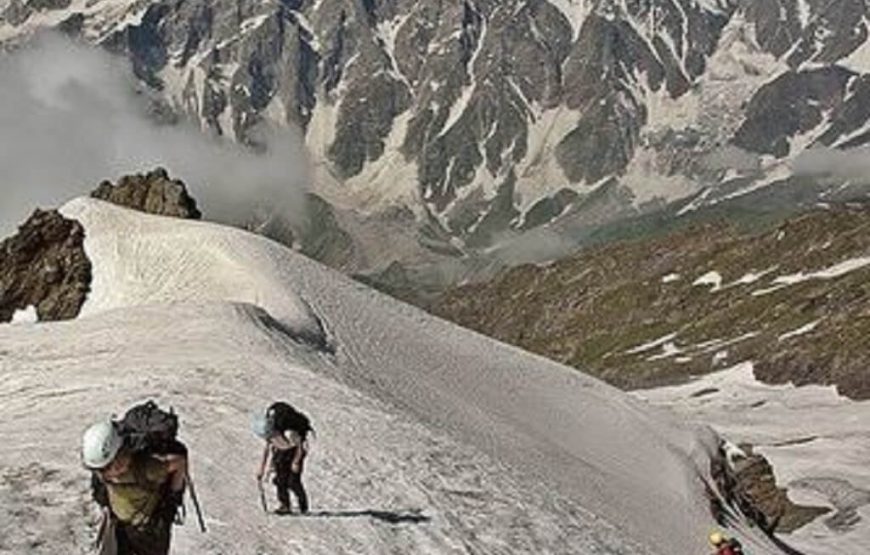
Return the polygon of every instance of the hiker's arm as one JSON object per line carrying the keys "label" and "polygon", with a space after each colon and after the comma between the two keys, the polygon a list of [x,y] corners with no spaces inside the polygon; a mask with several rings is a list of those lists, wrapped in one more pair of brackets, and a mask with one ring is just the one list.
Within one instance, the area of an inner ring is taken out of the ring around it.
{"label": "hiker's arm", "polygon": [[291,467],[294,472],[298,472],[303,456],[303,448],[301,445],[295,451],[294,457],[291,464]]}
{"label": "hiker's arm", "polygon": [[186,456],[173,454],[166,457],[167,467],[171,477],[170,488],[173,492],[181,491],[185,485],[187,475],[188,465]]}
{"label": "hiker's arm", "polygon": [[294,457],[291,463],[291,470],[295,473],[300,473],[301,463],[306,453],[306,441],[302,441],[299,445],[295,452]]}
{"label": "hiker's arm", "polygon": [[256,475],[258,480],[262,480],[263,476],[264,476],[268,461],[270,453],[269,443],[267,443],[264,449],[260,466]]}

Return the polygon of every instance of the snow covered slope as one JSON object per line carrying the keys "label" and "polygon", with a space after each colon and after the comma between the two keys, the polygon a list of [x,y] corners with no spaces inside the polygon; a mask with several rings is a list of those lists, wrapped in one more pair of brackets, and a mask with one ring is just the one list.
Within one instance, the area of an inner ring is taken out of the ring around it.
{"label": "snow covered slope", "polygon": [[319,323],[307,304],[298,296],[282,275],[282,267],[261,246],[262,242],[256,236],[207,225],[195,225],[183,231],[185,237],[172,240],[173,230],[162,218],[131,219],[127,210],[102,205],[99,217],[92,217],[94,201],[82,199],[67,204],[62,211],[66,217],[89,222],[86,251],[89,258],[98,262],[93,265],[92,289],[81,311],[82,316],[114,309],[147,304],[217,300],[253,304],[264,308],[274,318],[298,335],[315,338],[321,337],[323,333]]}
{"label": "snow covered slope", "polygon": [[[713,439],[606,385],[577,372],[462,329],[383,296],[267,240],[209,224],[148,216],[84,198],[65,205],[63,213],[80,221],[86,229],[85,247],[94,267],[94,289],[79,320],[54,324],[20,324],[0,327],[0,553],[83,553],[88,537],[87,474],[80,468],[77,450],[81,430],[91,421],[151,396],[176,407],[183,417],[182,436],[193,449],[193,472],[211,531],[203,536],[190,525],[179,529],[174,553],[679,553],[698,554],[711,523],[701,480],[708,465],[705,446]],[[248,431],[249,415],[277,396],[289,399],[311,414],[318,432],[307,476],[315,513],[309,518],[277,519],[260,513],[253,476],[260,446]],[[771,552],[757,537],[755,553]]]}
{"label": "snow covered slope", "polygon": [[870,471],[866,462],[870,456],[870,432],[866,429],[870,418],[870,401],[856,402],[838,395],[833,387],[807,386],[797,388],[792,385],[771,386],[757,381],[753,374],[753,362],[745,362],[684,385],[639,391],[637,395],[655,404],[668,407],[680,414],[709,423],[731,440],[750,443],[774,464],[778,482],[789,488],[789,496],[796,502],[831,507],[832,513],[791,534],[789,541],[803,553],[815,555],[840,554],[861,554],[870,552]]}

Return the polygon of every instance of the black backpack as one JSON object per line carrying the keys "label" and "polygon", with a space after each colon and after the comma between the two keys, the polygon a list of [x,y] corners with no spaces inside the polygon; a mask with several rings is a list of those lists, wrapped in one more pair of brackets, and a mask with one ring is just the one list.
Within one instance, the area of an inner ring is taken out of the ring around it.
{"label": "black backpack", "polygon": [[122,420],[118,422],[118,429],[120,434],[124,439],[124,445],[135,454],[149,455],[154,454],[187,454],[187,447],[177,439],[179,425],[177,416],[172,409],[167,412],[159,408],[154,401],[149,401],[129,409]]}
{"label": "black backpack", "polygon": [[[168,412],[159,408],[153,400],[130,408],[121,420],[114,423],[123,440],[123,446],[132,452],[134,457],[146,457],[156,454],[174,454],[187,455],[187,447],[177,439],[179,425],[178,418],[172,409]],[[108,493],[105,485],[99,477],[97,472],[92,472],[92,496],[95,501],[102,506],[108,506]],[[184,492],[176,493],[173,505],[180,504]]]}
{"label": "black backpack", "polygon": [[281,432],[292,430],[299,434],[302,440],[304,441],[308,433],[314,431],[309,418],[304,414],[285,402],[274,402],[267,410],[267,417],[271,429]]}

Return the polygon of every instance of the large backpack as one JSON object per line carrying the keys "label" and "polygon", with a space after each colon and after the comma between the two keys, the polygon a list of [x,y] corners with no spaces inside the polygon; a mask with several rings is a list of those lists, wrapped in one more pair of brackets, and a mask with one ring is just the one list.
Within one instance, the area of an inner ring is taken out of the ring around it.
{"label": "large backpack", "polygon": [[[130,408],[121,420],[114,422],[123,440],[123,446],[132,452],[134,457],[145,457],[157,454],[174,454],[187,455],[187,447],[177,439],[179,425],[177,416],[172,409],[168,412],[159,408],[153,400]],[[96,472],[92,472],[92,496],[95,501],[102,506],[108,506],[108,493],[105,485]],[[183,492],[176,494],[172,504],[176,506],[180,504],[182,500]],[[166,510],[173,509],[177,507],[171,507]]]}
{"label": "large backpack", "polygon": [[308,433],[314,431],[309,418],[304,414],[285,402],[274,402],[267,410],[267,417],[271,429],[280,432],[291,430],[299,434],[302,440],[304,441]]}
{"label": "large backpack", "polygon": [[742,546],[738,540],[734,538],[730,538],[717,550],[717,554],[724,555],[744,555],[744,550],[743,552]]}
{"label": "large backpack", "polygon": [[124,439],[124,445],[136,454],[148,455],[155,454],[187,454],[187,447],[177,439],[179,425],[177,416],[171,408],[169,412],[160,409],[154,401],[149,401],[129,409],[122,420],[118,422],[119,433]]}

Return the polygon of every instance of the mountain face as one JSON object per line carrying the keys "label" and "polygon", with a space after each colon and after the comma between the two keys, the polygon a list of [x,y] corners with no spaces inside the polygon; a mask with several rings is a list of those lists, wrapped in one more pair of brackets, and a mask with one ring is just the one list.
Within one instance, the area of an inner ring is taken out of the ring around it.
{"label": "mountain face", "polygon": [[870,211],[866,204],[818,209],[771,228],[749,234],[726,222],[710,223],[656,238],[620,242],[589,250],[546,266],[524,265],[507,271],[490,282],[453,288],[429,306],[436,314],[496,338],[590,372],[624,388],[640,388],[676,382],[752,360],[756,379],[772,384],[835,385],[840,394],[854,399],[870,399],[867,350],[870,260]]}
{"label": "mountain face", "polygon": [[159,1],[1,0],[0,41],[10,49],[41,27],[57,28],[128,57],[136,74],[161,95],[162,113],[190,118],[206,131],[256,145],[258,124],[266,122],[303,128],[316,170],[314,191],[334,205],[371,215],[397,205],[412,209],[421,244],[454,255],[490,246],[508,234],[559,222],[596,226],[671,205],[683,213],[762,190],[777,190],[772,203],[791,203],[794,190],[803,191],[809,203],[833,192],[843,197],[862,193],[867,182],[795,179],[789,163],[811,146],[851,149],[870,142],[870,55],[867,0],[828,2],[813,0],[475,0],[421,3],[408,0]]}

